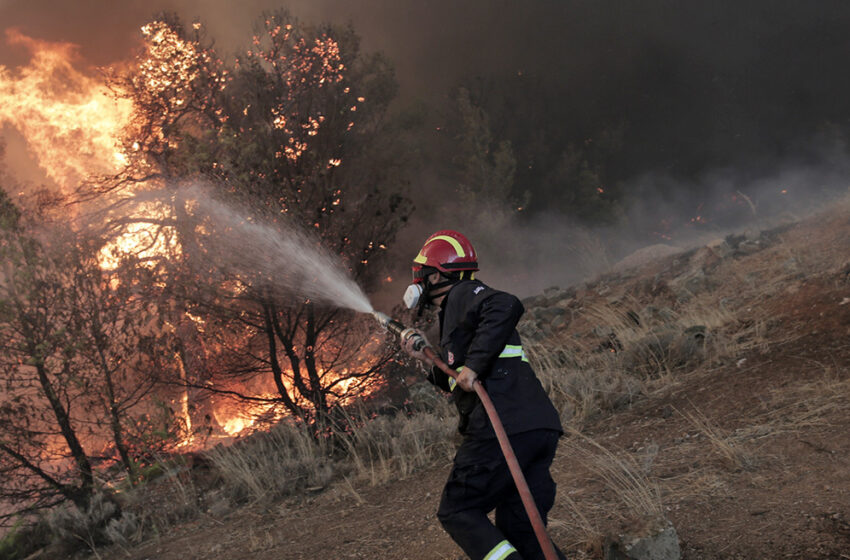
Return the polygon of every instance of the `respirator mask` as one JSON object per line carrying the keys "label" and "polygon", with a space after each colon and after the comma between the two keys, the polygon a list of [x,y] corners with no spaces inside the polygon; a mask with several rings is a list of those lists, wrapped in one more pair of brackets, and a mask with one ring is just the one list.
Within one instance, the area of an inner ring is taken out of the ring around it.
{"label": "respirator mask", "polygon": [[413,309],[417,307],[423,299],[424,289],[421,283],[413,283],[408,286],[404,294],[403,299],[405,306],[409,309]]}
{"label": "respirator mask", "polygon": [[431,294],[436,290],[454,284],[457,279],[447,278],[441,282],[434,284],[430,282],[428,276],[433,273],[439,271],[435,268],[425,267],[413,270],[414,282],[406,289],[403,300],[408,309],[418,308],[418,313],[421,314],[427,306],[432,303],[432,299]]}

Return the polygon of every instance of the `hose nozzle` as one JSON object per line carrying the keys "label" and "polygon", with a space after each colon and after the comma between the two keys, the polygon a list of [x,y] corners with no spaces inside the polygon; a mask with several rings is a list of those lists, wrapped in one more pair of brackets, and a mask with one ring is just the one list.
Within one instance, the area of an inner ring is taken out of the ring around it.
{"label": "hose nozzle", "polygon": [[406,327],[398,321],[394,320],[384,313],[376,311],[372,314],[383,328],[400,337]]}
{"label": "hose nozzle", "polygon": [[428,346],[426,339],[414,329],[406,327],[401,323],[391,318],[387,315],[381,312],[375,311],[373,315],[382,327],[397,336],[403,342],[409,339],[413,339],[413,349],[418,351],[427,346]]}

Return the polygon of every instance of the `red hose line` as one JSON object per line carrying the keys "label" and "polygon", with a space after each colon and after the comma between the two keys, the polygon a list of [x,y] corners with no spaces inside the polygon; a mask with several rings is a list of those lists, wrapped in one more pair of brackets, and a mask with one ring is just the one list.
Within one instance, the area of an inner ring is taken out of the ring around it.
{"label": "red hose line", "polygon": [[[500,446],[521,499],[543,553],[546,560],[559,560],[554,547],[546,531],[544,524],[508,438],[494,405],[480,381],[476,380],[473,384],[473,388],[484,406],[495,432]],[[426,347],[422,350],[428,358],[450,377],[456,379],[458,374],[437,356],[432,347]]]}

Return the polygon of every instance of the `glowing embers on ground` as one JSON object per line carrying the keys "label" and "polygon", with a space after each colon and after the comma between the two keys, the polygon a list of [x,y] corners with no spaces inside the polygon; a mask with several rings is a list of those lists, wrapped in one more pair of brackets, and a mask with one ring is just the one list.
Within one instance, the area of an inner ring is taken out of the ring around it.
{"label": "glowing embers on ground", "polygon": [[[214,407],[215,420],[228,436],[235,436],[256,426],[259,421],[265,424],[278,421],[287,416],[277,403],[244,403],[228,400]],[[272,393],[257,394],[258,398],[273,400],[277,396]]]}

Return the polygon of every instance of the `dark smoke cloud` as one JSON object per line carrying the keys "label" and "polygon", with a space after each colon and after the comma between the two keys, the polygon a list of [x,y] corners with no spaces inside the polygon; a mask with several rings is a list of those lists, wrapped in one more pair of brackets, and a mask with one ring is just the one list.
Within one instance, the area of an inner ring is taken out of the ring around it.
{"label": "dark smoke cloud", "polygon": [[[563,91],[563,101],[574,108],[564,126],[591,130],[594,122],[627,120],[631,130],[640,131],[641,144],[630,151],[629,167],[653,166],[687,173],[753,156],[780,156],[824,123],[846,124],[850,110],[850,74],[845,67],[850,48],[850,3],[839,1],[816,2],[775,0],[706,2],[594,0],[540,0],[522,3],[509,0],[293,0],[285,5],[304,21],[351,22],[362,36],[366,49],[386,52],[394,61],[406,96],[442,97],[450,86],[478,75],[507,77],[522,73],[544,76],[546,85]],[[35,37],[80,43],[84,58],[99,66],[125,58],[138,40],[138,27],[159,10],[174,10],[186,20],[202,19],[221,51],[228,53],[246,43],[259,13],[282,5],[275,0],[156,0],[115,2],[104,0],[5,0],[0,5],[2,27],[18,27]],[[0,65],[19,63],[24,52],[0,47]]]}
{"label": "dark smoke cloud", "polygon": [[[628,237],[647,242],[666,214],[682,225],[700,208],[715,208],[720,215],[730,194],[740,191],[765,202],[788,177],[794,177],[794,189],[805,192],[827,183],[839,190],[846,170],[844,140],[850,129],[850,73],[846,69],[850,46],[850,3],[843,0],[722,0],[687,2],[676,0],[535,0],[524,2],[509,0],[293,0],[285,4],[302,21],[352,23],[368,51],[383,51],[394,62],[406,102],[419,97],[435,108],[444,103],[451,88],[480,76],[498,82],[529,75],[559,104],[550,111],[572,134],[592,136],[605,124],[625,124],[625,141],[610,171],[630,195],[626,212]],[[220,52],[231,53],[246,42],[259,13],[282,5],[273,0],[180,0],[112,1],[0,0],[0,27],[17,27],[34,37],[79,43],[83,58],[98,66],[126,58],[138,41],[138,27],[159,10],[175,11],[186,21],[201,19]],[[557,216],[540,217],[534,225],[505,222],[501,235],[522,241],[525,252],[538,252],[542,261],[569,260],[570,270],[547,270],[534,286],[569,278],[582,266],[566,257],[565,245],[577,245],[575,227]],[[451,225],[473,228],[471,235],[500,235],[477,225],[464,214],[433,200],[451,200],[454,185],[429,180],[420,185],[418,205],[433,212],[415,217],[419,226],[403,234],[402,241],[414,245],[432,230]],[[0,45],[0,65],[19,63],[25,53]],[[610,259],[629,249],[627,243],[613,243]],[[498,248],[483,251],[501,260]],[[600,235],[611,240],[610,228]]]}

